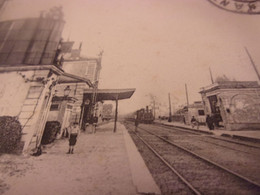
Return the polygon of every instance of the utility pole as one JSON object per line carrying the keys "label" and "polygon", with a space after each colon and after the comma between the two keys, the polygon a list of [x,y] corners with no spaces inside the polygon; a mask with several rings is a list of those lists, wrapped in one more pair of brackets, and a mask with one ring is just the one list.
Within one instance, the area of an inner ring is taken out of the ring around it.
{"label": "utility pole", "polygon": [[117,124],[118,112],[118,98],[119,94],[116,95],[116,101],[115,99],[116,103],[115,116],[114,124],[114,128],[113,132],[115,133],[117,128]]}
{"label": "utility pole", "polygon": [[169,117],[168,122],[172,122],[172,118],[171,107],[171,102],[170,93],[168,94],[169,100]]}
{"label": "utility pole", "polygon": [[0,4],[0,19],[3,14],[7,5],[7,2],[10,0],[2,0],[2,2]]}
{"label": "utility pole", "polygon": [[186,94],[187,106],[189,106],[188,94],[187,85],[185,82],[185,88]]}
{"label": "utility pole", "polygon": [[214,84],[213,76],[212,75],[211,68],[209,67],[210,76],[212,84]]}
{"label": "utility pole", "polygon": [[153,100],[153,106],[154,118],[155,120],[155,113],[156,115],[155,108],[156,110],[155,105],[155,100]]}
{"label": "utility pole", "polygon": [[[94,84],[93,88],[92,101],[92,111],[91,111],[93,116],[97,115],[96,114],[96,102],[98,89],[99,79],[101,69],[101,65],[102,57],[104,51],[102,50],[98,55],[98,57],[96,63],[97,63],[96,67],[96,71],[94,77],[94,81],[95,79],[93,86]],[[81,49],[82,44],[81,42],[79,50],[80,49]]]}
{"label": "utility pole", "polygon": [[248,55],[252,65],[258,77],[259,81],[260,81],[260,76],[258,71],[252,58],[246,47],[245,48],[246,52]]}

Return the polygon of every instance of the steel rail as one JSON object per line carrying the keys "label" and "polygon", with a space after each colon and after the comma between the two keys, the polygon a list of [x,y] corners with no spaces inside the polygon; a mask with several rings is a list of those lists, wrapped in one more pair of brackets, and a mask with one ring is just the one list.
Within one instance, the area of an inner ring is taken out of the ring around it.
{"label": "steel rail", "polygon": [[[217,143],[206,140],[204,140],[200,138],[195,138],[198,140],[202,142],[208,143],[218,147],[226,148],[227,149],[238,152],[243,153],[250,155],[257,155],[257,154],[244,151],[234,148],[227,146]],[[219,141],[218,139],[217,141]]]}
{"label": "steel rail", "polygon": [[[207,138],[209,138],[213,140],[222,141],[223,143],[227,143],[229,144],[231,143],[239,145],[246,146],[251,148],[260,149],[260,147],[238,142],[230,140],[221,139],[221,138],[214,137],[214,135],[207,135],[202,137]],[[213,145],[229,149],[230,150],[231,150],[244,153],[251,155],[256,155],[255,153],[251,153],[240,150],[238,150],[234,148],[217,143],[210,141],[202,139],[198,136],[196,136],[196,139],[200,140],[198,141],[209,143]],[[158,125],[156,123],[156,126],[159,126],[168,130],[173,131],[179,131],[192,134],[198,135],[202,135],[204,133],[189,132],[191,131],[187,130],[180,129],[177,127],[172,127],[172,128],[168,126]],[[164,132],[164,129],[160,129],[163,130]]]}
{"label": "steel rail", "polygon": [[134,132],[135,131],[131,129],[138,138],[153,152],[164,164],[180,178],[183,183],[187,185],[189,189],[197,195],[201,195],[201,193],[192,186],[180,173],[165,160],[159,153],[152,148],[152,146],[151,146],[141,137]]}
{"label": "steel rail", "polygon": [[[188,129],[184,129],[174,126],[166,126],[162,124],[155,123],[154,125],[159,126],[161,126],[165,128],[170,130],[174,130],[181,131],[193,134],[200,135],[204,133],[200,132],[191,132],[193,131]],[[219,140],[232,143],[245,146],[249,147],[256,148],[260,149],[260,146],[257,146],[249,144],[238,142],[239,141],[229,140],[225,139],[216,137],[213,135],[207,135],[207,137],[211,137],[210,138]]]}
{"label": "steel rail", "polygon": [[260,184],[251,180],[251,179],[245,177],[240,174],[233,171],[215,162],[211,161],[211,160],[204,157],[183,147],[168,140],[149,131],[143,128],[138,127],[141,129],[151,134],[168,143],[183,150],[188,153],[189,153],[198,158],[202,160],[219,168],[239,178],[247,182],[252,185],[256,186],[256,187],[260,188]]}
{"label": "steel rail", "polygon": [[224,138],[219,138],[212,136],[207,136],[210,137],[212,139],[221,140],[221,141],[233,143],[239,145],[247,146],[248,147],[260,149],[260,146],[256,146],[244,143],[238,142],[238,141],[223,139]]}

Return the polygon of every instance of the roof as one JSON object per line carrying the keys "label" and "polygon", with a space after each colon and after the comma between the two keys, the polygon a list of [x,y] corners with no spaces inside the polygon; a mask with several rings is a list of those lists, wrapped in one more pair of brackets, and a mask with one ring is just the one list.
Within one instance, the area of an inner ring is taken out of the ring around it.
{"label": "roof", "polygon": [[66,57],[64,60],[65,64],[67,62],[82,61],[93,61],[100,62],[100,58],[96,57],[84,57],[78,56],[80,57]]}
{"label": "roof", "polygon": [[86,84],[90,87],[94,87],[93,86],[90,80],[86,78],[64,72],[60,67],[53,65],[28,65],[25,64],[21,65],[8,65],[0,66],[0,72],[4,72],[21,71],[40,70],[50,70],[54,73],[59,76],[58,83],[74,83],[81,82],[88,83]]}
{"label": "roof", "polygon": [[89,79],[88,79],[75,75],[63,72],[60,76],[58,80],[58,83],[73,83],[82,82],[87,83],[90,87],[94,87],[93,86]]}
{"label": "roof", "polygon": [[213,91],[219,89],[237,89],[254,88],[260,88],[259,83],[258,85],[257,81],[224,81],[226,82],[215,83],[211,85],[201,88],[201,91],[198,93],[203,93]]}
{"label": "roof", "polygon": [[[131,97],[135,91],[135,89],[133,88],[131,89],[97,89],[96,94],[97,92],[97,96],[96,100],[98,101],[107,100],[114,100],[119,99],[117,100],[127,99]],[[93,89],[87,89],[84,91],[84,95],[91,94],[93,93]]]}

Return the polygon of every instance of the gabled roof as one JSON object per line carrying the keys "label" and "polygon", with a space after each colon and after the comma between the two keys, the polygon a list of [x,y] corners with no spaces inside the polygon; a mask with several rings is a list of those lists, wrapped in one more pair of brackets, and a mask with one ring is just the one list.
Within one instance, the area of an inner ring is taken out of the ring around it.
{"label": "gabled roof", "polygon": [[[96,99],[97,101],[108,100],[114,100],[119,99],[117,100],[127,99],[131,97],[135,91],[135,89],[133,88],[131,89],[98,89],[96,92],[97,96]],[[84,95],[92,94],[95,91],[92,89],[87,89],[84,91]]]}

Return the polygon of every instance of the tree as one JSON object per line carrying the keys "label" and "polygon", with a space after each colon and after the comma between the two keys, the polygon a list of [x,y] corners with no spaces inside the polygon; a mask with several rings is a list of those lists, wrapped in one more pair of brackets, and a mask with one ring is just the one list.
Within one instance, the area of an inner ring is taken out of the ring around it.
{"label": "tree", "polygon": [[157,97],[158,96],[153,95],[155,94],[149,93],[148,95],[150,99],[150,105],[148,106],[151,106],[153,111],[154,119],[156,116],[156,109],[159,109],[160,104],[161,105]]}

